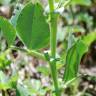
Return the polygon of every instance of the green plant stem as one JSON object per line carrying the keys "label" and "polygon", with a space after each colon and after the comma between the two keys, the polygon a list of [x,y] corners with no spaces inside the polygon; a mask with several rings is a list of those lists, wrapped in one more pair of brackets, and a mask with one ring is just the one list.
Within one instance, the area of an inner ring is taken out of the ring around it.
{"label": "green plant stem", "polygon": [[28,54],[29,55],[36,57],[45,61],[46,60],[44,55],[43,54],[38,52],[34,50],[30,50],[22,48],[21,48],[14,46],[9,47],[14,50],[19,50]]}
{"label": "green plant stem", "polygon": [[54,0],[48,0],[49,4],[50,12],[53,12],[54,10]]}
{"label": "green plant stem", "polygon": [[[51,57],[54,59],[56,58],[56,39],[57,35],[56,37],[57,31],[57,17],[55,13],[54,12],[54,0],[49,0],[50,16],[50,41],[51,53]],[[51,62],[50,63],[51,74],[53,79],[55,90],[55,92],[56,96],[61,96],[60,93],[58,84],[57,75],[56,62],[55,60],[54,60]]]}

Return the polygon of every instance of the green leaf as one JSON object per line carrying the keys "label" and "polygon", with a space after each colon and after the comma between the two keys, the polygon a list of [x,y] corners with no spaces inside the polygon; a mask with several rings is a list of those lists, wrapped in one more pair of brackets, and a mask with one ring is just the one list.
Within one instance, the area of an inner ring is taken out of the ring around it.
{"label": "green leaf", "polygon": [[8,20],[2,17],[0,17],[0,27],[6,40],[7,40],[9,46],[12,45],[13,41],[14,42],[16,35],[16,31],[12,25],[8,22]]}
{"label": "green leaf", "polygon": [[55,2],[59,2],[59,0],[55,0]]}
{"label": "green leaf", "polygon": [[63,7],[62,6],[66,7],[66,6],[71,4],[72,5],[79,5],[90,6],[92,4],[91,1],[92,0],[60,0],[59,3],[59,7]]}
{"label": "green leaf", "polygon": [[0,72],[0,89],[2,90],[3,89],[7,89],[11,87],[6,83],[4,82],[7,82],[8,78],[1,70]]}
{"label": "green leaf", "polygon": [[27,47],[29,49],[39,49],[44,47],[48,44],[50,35],[49,26],[46,22],[45,17],[43,14],[43,10],[42,6],[38,4],[39,3],[32,5],[34,4],[30,3],[26,5],[22,11],[18,19],[17,24],[17,29],[19,36],[22,41]]}
{"label": "green leaf", "polygon": [[17,76],[18,78],[17,74],[15,74],[10,77],[8,77],[8,76],[3,73],[5,72],[0,71],[0,90],[3,90],[1,89],[5,90],[11,88],[15,88],[17,81]]}
{"label": "green leaf", "polygon": [[64,81],[66,82],[71,80],[76,77],[77,77],[78,70],[78,66],[79,66],[81,58],[85,52],[86,52],[88,47],[80,40],[78,40],[68,51],[66,59],[66,65],[64,75]]}
{"label": "green leaf", "polygon": [[[5,90],[10,88],[14,88],[13,87],[16,86],[17,79],[17,75],[11,76],[10,78],[7,76],[1,71],[0,72],[0,89],[4,89]],[[13,85],[14,85],[15,86],[13,86]]]}
{"label": "green leaf", "polygon": [[6,5],[10,4],[10,1],[12,0],[0,0],[0,4]]}
{"label": "green leaf", "polygon": [[88,47],[95,39],[96,41],[96,32],[92,32],[88,34],[82,38],[82,40]]}
{"label": "green leaf", "polygon": [[71,4],[75,5],[79,5],[90,6],[91,4],[91,0],[72,0],[71,3]]}
{"label": "green leaf", "polygon": [[61,0],[57,1],[58,3],[58,8],[63,7],[65,8],[66,6],[67,8],[68,4],[69,6],[72,0]]}
{"label": "green leaf", "polygon": [[42,73],[43,75],[48,76],[50,74],[49,69],[48,67],[44,66],[38,66],[37,69],[37,71]]}
{"label": "green leaf", "polygon": [[11,64],[11,61],[6,58],[5,54],[0,54],[0,69],[4,69],[9,65]]}
{"label": "green leaf", "polygon": [[20,84],[18,84],[16,90],[16,96],[30,96],[28,90],[24,85]]}
{"label": "green leaf", "polygon": [[11,77],[9,78],[7,82],[11,88],[16,88],[17,85],[18,75],[17,73],[13,73]]}

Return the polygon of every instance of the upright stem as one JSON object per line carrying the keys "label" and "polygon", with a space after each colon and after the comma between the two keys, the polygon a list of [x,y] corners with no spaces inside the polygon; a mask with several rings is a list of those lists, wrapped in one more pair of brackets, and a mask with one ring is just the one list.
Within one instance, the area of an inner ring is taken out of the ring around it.
{"label": "upright stem", "polygon": [[[55,13],[54,12],[54,0],[49,0],[50,16],[50,20],[51,18],[50,23],[50,41],[51,53],[51,57],[55,59],[56,57],[56,39],[57,35],[56,37],[57,31],[57,17]],[[54,59],[51,63],[50,61],[50,67],[53,80],[55,89],[55,92],[56,96],[60,96],[60,93],[58,85],[57,75],[56,62]]]}
{"label": "upright stem", "polygon": [[50,12],[53,12],[54,10],[54,0],[48,0],[49,4]]}

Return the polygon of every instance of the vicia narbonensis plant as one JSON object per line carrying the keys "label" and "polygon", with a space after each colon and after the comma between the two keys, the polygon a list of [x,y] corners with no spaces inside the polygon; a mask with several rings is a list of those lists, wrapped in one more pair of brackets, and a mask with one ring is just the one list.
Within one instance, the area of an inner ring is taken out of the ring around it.
{"label": "vicia narbonensis plant", "polygon": [[[58,1],[58,6],[55,6],[55,0],[48,0],[49,8],[49,13],[47,14],[50,20],[47,22],[45,21],[47,21],[44,15],[44,10],[41,4],[37,3],[33,4],[32,2],[28,3],[19,13],[16,17],[12,17],[11,22],[11,23],[6,19],[2,17],[0,17],[0,27],[3,33],[3,34],[7,41],[9,50],[10,49],[19,50],[26,52],[31,55],[46,61],[49,63],[54,86],[54,91],[56,95],[57,96],[61,96],[61,87],[58,82],[58,71],[56,67],[57,61],[60,60],[61,58],[58,59],[56,56],[56,47],[57,27],[57,22],[59,14],[58,15],[57,9],[62,7],[63,6],[64,8],[71,3],[72,0],[69,0],[65,2],[63,2],[63,0]],[[80,62],[82,55],[87,51],[89,43],[90,44],[95,38],[95,36],[92,32],[90,36],[89,36],[89,35],[83,38],[80,38],[68,49],[66,59],[66,65],[63,78],[62,79],[62,84],[72,81],[72,80],[78,76],[77,71],[78,73],[78,66]],[[14,46],[12,46],[15,40],[16,36],[21,40],[26,47],[27,48],[21,48]],[[40,49],[45,48],[49,43],[50,41],[50,54],[46,52],[43,53],[45,54],[40,53]],[[89,39],[87,38],[92,37],[88,42],[86,41]],[[87,42],[87,44],[85,43]],[[64,80],[64,83],[63,82]]]}

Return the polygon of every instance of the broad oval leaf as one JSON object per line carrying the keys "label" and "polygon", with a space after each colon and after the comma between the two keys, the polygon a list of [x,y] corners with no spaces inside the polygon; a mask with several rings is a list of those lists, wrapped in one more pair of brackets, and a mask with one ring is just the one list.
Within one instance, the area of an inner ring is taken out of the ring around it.
{"label": "broad oval leaf", "polygon": [[86,51],[87,51],[88,47],[80,40],[81,41],[78,40],[68,51],[66,59],[66,65],[64,75],[64,81],[66,82],[71,80],[75,78],[76,76],[77,78],[78,71],[78,67],[80,63],[81,58]]}
{"label": "broad oval leaf", "polygon": [[32,3],[28,3],[24,8],[21,13],[19,17],[18,16],[17,24],[17,28],[18,34],[23,43],[27,46],[28,49],[39,49],[44,47],[48,44],[50,35],[49,28],[49,26],[46,22],[45,18],[43,14],[43,10],[42,6],[38,4],[39,3],[33,5]]}
{"label": "broad oval leaf", "polygon": [[86,35],[87,36],[82,37],[82,41],[88,46],[90,46],[91,43],[95,40],[96,40],[96,32],[92,32]]}
{"label": "broad oval leaf", "polygon": [[7,41],[9,46],[12,45],[13,41],[14,42],[16,35],[16,31],[14,27],[10,24],[8,20],[2,17],[0,17],[0,28],[2,31],[4,36]]}

